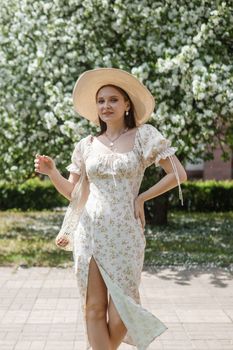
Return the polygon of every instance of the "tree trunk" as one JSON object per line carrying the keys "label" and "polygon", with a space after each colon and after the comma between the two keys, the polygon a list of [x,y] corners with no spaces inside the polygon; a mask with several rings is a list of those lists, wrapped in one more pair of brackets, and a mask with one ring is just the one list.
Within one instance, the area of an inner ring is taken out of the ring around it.
{"label": "tree trunk", "polygon": [[[145,203],[145,213],[146,221],[148,224],[155,225],[167,225],[168,221],[168,216],[169,200],[168,202],[169,193],[167,192],[146,202]],[[146,185],[146,189],[151,186],[152,186],[160,180],[165,174],[164,170],[162,169],[158,172],[156,178],[154,175],[154,169],[149,169],[148,168],[147,173],[149,176],[150,181]]]}
{"label": "tree trunk", "polygon": [[146,221],[148,224],[157,225],[166,225],[168,221],[167,216],[168,218],[168,204],[169,206],[168,198],[168,194],[166,193],[164,194],[152,199],[145,204],[145,211]]}
{"label": "tree trunk", "polygon": [[167,225],[168,219],[168,196],[169,195],[165,194],[154,199],[154,210],[155,208],[154,222],[152,223],[159,225]]}

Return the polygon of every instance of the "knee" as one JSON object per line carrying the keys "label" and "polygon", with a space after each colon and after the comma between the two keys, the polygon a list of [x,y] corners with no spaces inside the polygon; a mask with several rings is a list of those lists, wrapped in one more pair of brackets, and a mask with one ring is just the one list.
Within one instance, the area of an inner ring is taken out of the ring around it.
{"label": "knee", "polygon": [[106,317],[107,304],[103,303],[96,303],[92,302],[94,303],[87,303],[86,308],[86,315],[87,319],[92,320],[96,320],[105,319]]}

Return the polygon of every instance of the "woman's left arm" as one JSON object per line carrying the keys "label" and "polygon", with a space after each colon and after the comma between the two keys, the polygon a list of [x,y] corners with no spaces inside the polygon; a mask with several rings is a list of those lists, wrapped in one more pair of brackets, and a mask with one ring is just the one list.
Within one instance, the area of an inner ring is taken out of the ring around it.
{"label": "woman's left arm", "polygon": [[[153,186],[146,191],[142,193],[139,195],[140,199],[144,202],[160,195],[177,186],[177,182],[176,177],[174,172],[169,158],[168,157],[165,159],[161,159],[159,162],[160,166],[163,168],[166,173],[166,175],[159,181]],[[184,168],[177,157],[174,155],[170,156],[172,157],[176,166],[178,175],[181,183],[185,182],[187,180],[187,176],[186,172]]]}
{"label": "woman's left arm", "polygon": [[[145,201],[149,200],[162,194],[177,186],[177,181],[169,156],[165,159],[160,159],[159,164],[164,170],[166,174],[163,178],[154,185],[144,192],[140,193],[135,200],[135,214],[136,220],[139,216],[143,227],[145,226],[144,205]],[[187,181],[187,174],[184,168],[180,162],[176,155],[172,155],[173,162],[174,162],[177,170],[177,174],[179,178],[180,183]]]}

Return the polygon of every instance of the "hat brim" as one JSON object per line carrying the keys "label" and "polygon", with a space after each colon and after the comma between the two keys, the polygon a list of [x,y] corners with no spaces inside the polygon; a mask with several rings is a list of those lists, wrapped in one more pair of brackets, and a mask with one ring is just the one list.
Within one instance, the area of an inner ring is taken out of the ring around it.
{"label": "hat brim", "polygon": [[123,70],[115,68],[96,68],[96,69],[85,71],[78,79],[74,87],[72,95],[73,103],[75,111],[81,116],[86,118],[96,124],[99,125],[96,102],[96,93],[101,86],[109,84],[112,84],[121,88],[127,92],[134,106],[136,123],[140,125],[146,122],[150,118],[155,106],[155,102],[154,98],[148,89],[135,77],[131,74]]}

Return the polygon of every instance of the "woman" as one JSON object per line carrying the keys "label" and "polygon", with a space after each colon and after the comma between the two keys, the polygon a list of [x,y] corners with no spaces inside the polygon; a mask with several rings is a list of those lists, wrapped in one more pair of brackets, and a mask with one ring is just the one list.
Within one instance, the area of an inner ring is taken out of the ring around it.
{"label": "woman", "polygon": [[[86,349],[101,350],[116,350],[122,342],[136,346],[139,350],[145,350],[154,339],[168,328],[151,313],[141,306],[139,288],[146,241],[144,235],[145,218],[144,213],[144,202],[176,187],[178,182],[180,199],[183,200],[180,184],[187,179],[185,170],[175,155],[177,148],[171,146],[171,142],[162,135],[155,127],[146,123],[154,109],[154,99],[148,89],[133,76],[123,70],[112,68],[102,68],[87,71],[80,76],[74,88],[73,99],[75,110],[84,117],[100,126],[101,131],[98,136],[87,135],[77,143],[72,154],[72,162],[67,168],[70,172],[68,180],[61,175],[50,157],[37,155],[35,161],[35,171],[48,175],[56,188],[61,194],[70,200],[73,189],[80,177],[82,164],[84,164],[89,186],[89,194],[73,235],[73,249],[76,275],[79,289],[86,336]],[[145,192],[138,194],[144,171],[152,163],[163,168],[166,174],[161,180]],[[68,238],[60,238],[57,243],[63,248],[68,244]]]}

